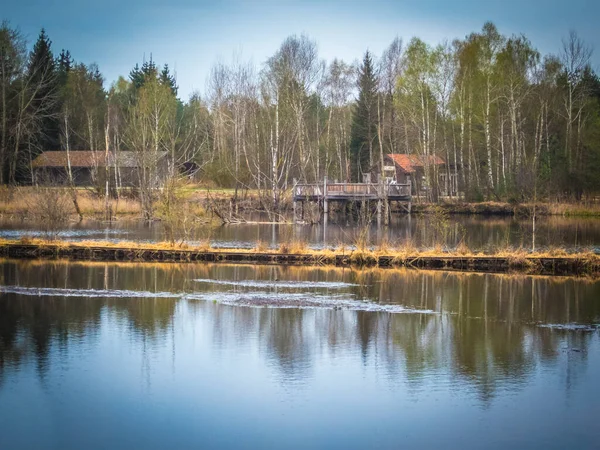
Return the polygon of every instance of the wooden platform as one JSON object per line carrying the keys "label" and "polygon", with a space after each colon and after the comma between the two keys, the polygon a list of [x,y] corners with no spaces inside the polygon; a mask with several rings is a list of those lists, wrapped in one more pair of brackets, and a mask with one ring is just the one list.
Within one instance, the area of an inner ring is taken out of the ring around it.
{"label": "wooden platform", "polygon": [[390,202],[394,201],[401,205],[406,212],[410,214],[412,199],[412,187],[410,182],[405,184],[384,184],[332,182],[326,179],[321,183],[303,183],[294,181],[293,193],[294,211],[294,221],[296,221],[296,215],[297,203],[301,203],[302,209],[304,202],[314,202],[318,203],[322,206],[323,216],[323,223],[327,222],[329,210],[329,202],[377,202],[378,214],[378,222],[381,221],[381,208],[384,201]]}

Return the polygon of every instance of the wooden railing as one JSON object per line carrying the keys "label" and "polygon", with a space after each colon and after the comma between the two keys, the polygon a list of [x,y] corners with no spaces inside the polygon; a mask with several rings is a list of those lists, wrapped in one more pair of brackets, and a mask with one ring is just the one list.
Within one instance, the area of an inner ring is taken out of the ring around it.
{"label": "wooden railing", "polygon": [[389,197],[410,197],[412,188],[410,182],[404,184],[390,184],[386,185],[388,190],[387,195]]}
{"label": "wooden railing", "polygon": [[386,197],[411,197],[411,186],[410,182],[405,184],[387,184],[383,185],[367,183],[340,183],[325,181],[322,183],[298,183],[294,185],[293,192],[294,198],[299,199],[305,198],[310,199],[326,197],[330,199],[340,198],[355,198],[376,199]]}
{"label": "wooden railing", "polygon": [[313,197],[323,197],[323,184],[300,184],[295,184],[293,193],[294,197],[304,197],[308,198]]}

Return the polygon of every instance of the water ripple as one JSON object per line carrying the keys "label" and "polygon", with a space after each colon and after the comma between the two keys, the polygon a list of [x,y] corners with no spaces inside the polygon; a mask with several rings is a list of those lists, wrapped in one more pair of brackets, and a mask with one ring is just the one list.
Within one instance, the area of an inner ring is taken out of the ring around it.
{"label": "water ripple", "polygon": [[108,298],[116,298],[120,297],[127,298],[180,298],[182,294],[167,292],[154,292],[144,291],[122,290],[83,289],[50,288],[36,287],[10,286],[0,286],[0,293],[6,293],[22,295],[35,296],[68,297]]}

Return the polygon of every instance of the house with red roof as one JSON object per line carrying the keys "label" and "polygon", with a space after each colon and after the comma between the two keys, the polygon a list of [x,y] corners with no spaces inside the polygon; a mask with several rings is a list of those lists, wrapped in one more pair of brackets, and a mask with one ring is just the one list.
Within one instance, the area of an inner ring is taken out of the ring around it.
{"label": "house with red roof", "polygon": [[[387,182],[394,182],[400,184],[411,182],[412,186],[413,195],[426,195],[432,188],[437,188],[437,194],[441,196],[458,196],[458,181],[456,171],[452,168],[447,167],[446,161],[438,155],[391,154],[387,154],[384,161],[384,176]],[[431,182],[432,177],[437,177],[437,183]]]}

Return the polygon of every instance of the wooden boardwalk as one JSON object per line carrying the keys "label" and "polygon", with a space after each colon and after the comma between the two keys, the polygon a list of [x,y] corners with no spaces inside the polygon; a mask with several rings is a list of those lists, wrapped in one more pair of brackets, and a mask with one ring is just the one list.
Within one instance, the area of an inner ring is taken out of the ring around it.
{"label": "wooden boardwalk", "polygon": [[406,212],[410,213],[411,209],[412,197],[411,193],[412,187],[410,182],[405,184],[385,184],[332,182],[326,179],[321,183],[306,183],[294,182],[293,192],[294,220],[296,219],[297,206],[299,202],[303,212],[304,202],[316,202],[322,207],[324,224],[328,221],[329,202],[377,202],[378,222],[380,222],[382,205],[384,201],[390,202],[394,201],[401,205]]}

